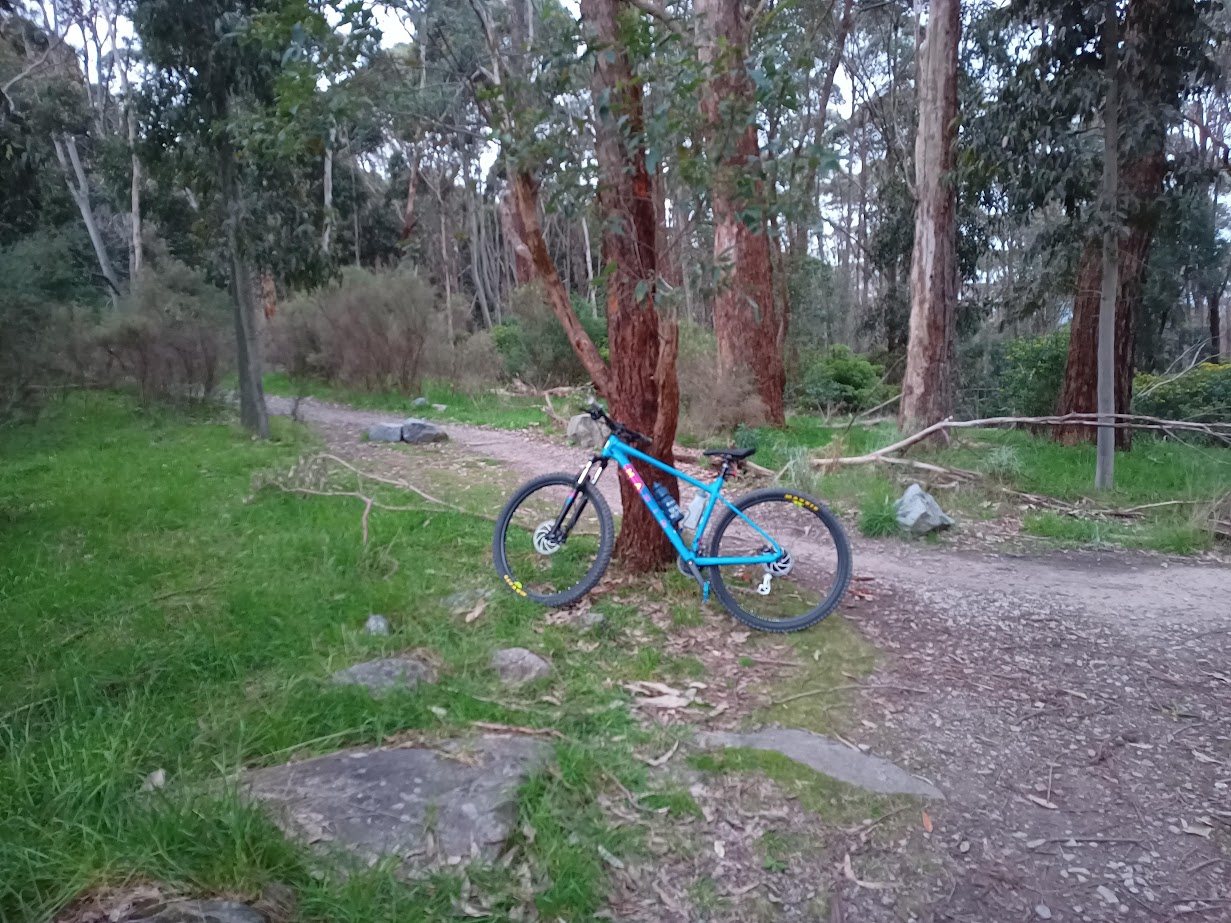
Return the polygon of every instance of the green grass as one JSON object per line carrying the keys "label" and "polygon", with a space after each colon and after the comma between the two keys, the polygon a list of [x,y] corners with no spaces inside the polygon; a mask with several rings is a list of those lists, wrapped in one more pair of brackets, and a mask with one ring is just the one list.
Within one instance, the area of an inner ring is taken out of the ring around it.
{"label": "green grass", "polygon": [[[1188,554],[1212,546],[1212,537],[1199,520],[1204,508],[1231,490],[1231,449],[1162,441],[1138,434],[1133,451],[1116,453],[1115,489],[1100,495],[1093,490],[1094,446],[1064,446],[1022,430],[955,431],[955,444],[943,449],[913,449],[908,457],[984,473],[986,479],[936,494],[942,505],[963,524],[992,519],[1004,511],[1016,512],[1020,501],[1002,488],[1103,508],[1124,507],[1175,500],[1186,503],[1151,511],[1139,520],[1110,522],[1028,512],[1024,532],[1068,544],[1110,544]],[[937,477],[872,465],[851,466],[820,473],[809,464],[817,456],[864,454],[899,438],[891,424],[848,428],[845,423],[826,426],[820,419],[796,416],[789,418],[787,428],[756,430],[757,461],[775,470],[785,469],[782,480],[821,497],[838,511],[858,511],[861,531],[869,535],[891,534],[889,504],[913,478],[927,485]]]}
{"label": "green grass", "polygon": [[[353,744],[373,744],[402,729],[459,734],[474,720],[553,726],[577,742],[591,769],[570,769],[566,756],[526,786],[521,811],[543,831],[528,848],[533,862],[554,885],[538,896],[550,913],[578,919],[596,908],[605,878],[594,862],[577,859],[569,839],[604,842],[616,853],[624,844],[606,831],[591,805],[601,763],[631,786],[644,785],[630,752],[640,735],[626,708],[614,708],[603,677],[620,673],[630,658],[616,638],[581,653],[565,629],[535,630],[542,611],[510,594],[493,597],[480,623],[468,627],[446,613],[439,600],[464,585],[488,585],[490,522],[446,512],[373,514],[369,546],[360,544],[357,504],[346,500],[304,499],[266,490],[250,496],[252,473],[268,466],[287,467],[306,447],[301,430],[275,419],[275,440],[257,444],[228,425],[137,410],[122,398],[74,396],[52,410],[40,427],[0,431],[0,649],[6,653],[0,689],[0,919],[42,919],[84,888],[137,875],[178,882],[191,889],[251,893],[272,879],[289,881],[318,919],[390,920],[451,918],[456,879],[403,887],[390,868],[314,878],[314,863],[255,811],[208,791],[226,772]],[[363,691],[327,683],[329,672],[354,661],[413,646],[430,648],[443,663],[439,683],[374,700]],[[479,699],[509,699],[485,665],[493,648],[527,646],[551,658],[566,694],[562,708],[531,701],[511,710]],[[368,637],[358,630],[371,612],[385,613],[395,629],[389,638]],[[161,767],[169,777],[167,792],[151,799],[137,795],[144,776]]]}
{"label": "green grass", "polygon": [[886,494],[870,494],[862,500],[859,513],[859,529],[867,537],[883,537],[897,534],[898,530],[896,502],[892,495]]}
{"label": "green grass", "polygon": [[[445,382],[426,381],[419,394],[402,394],[394,392],[373,392],[336,387],[313,381],[294,382],[284,373],[270,373],[265,376],[264,383],[266,393],[288,397],[305,396],[348,405],[359,408],[385,411],[428,419],[446,420],[505,429],[523,429],[533,427],[547,427],[551,422],[545,413],[543,399],[534,397],[497,394],[494,390],[470,394],[458,391]],[[428,406],[412,407],[411,401],[420,396],[428,398]],[[445,405],[445,411],[435,411],[433,404]],[[566,411],[557,407],[558,414]]]}
{"label": "green grass", "polygon": [[[72,395],[51,407],[38,427],[0,429],[0,650],[6,655],[0,690],[0,920],[46,920],[82,891],[145,877],[194,892],[252,896],[273,880],[295,889],[304,921],[454,920],[465,877],[501,919],[531,900],[540,919],[587,920],[604,905],[608,872],[598,848],[632,859],[646,852],[637,829],[611,825],[597,804],[599,793],[626,787],[669,815],[695,816],[697,803],[667,780],[653,779],[633,751],[663,753],[674,739],[669,729],[646,730],[634,718],[618,682],[635,678],[681,683],[704,674],[701,661],[630,642],[629,634],[663,636],[642,610],[648,601],[671,612],[697,609],[694,585],[676,573],[624,585],[618,594],[594,601],[609,622],[593,633],[544,624],[543,610],[510,594],[497,593],[473,625],[448,612],[442,600],[461,589],[490,586],[490,521],[454,512],[372,512],[369,544],[360,543],[359,503],[346,498],[303,498],[253,486],[255,475],[285,469],[316,445],[303,428],[277,418],[270,442],[256,442],[218,417],[178,418],[111,395]],[[221,781],[241,769],[356,745],[373,745],[402,730],[445,736],[465,735],[475,720],[557,729],[556,758],[526,783],[519,795],[518,861],[510,867],[456,869],[410,885],[390,863],[359,869],[324,861],[284,838],[261,812],[229,795]],[[426,647],[440,666],[439,682],[373,699],[362,690],[328,682],[333,669],[387,653]],[[800,682],[832,681],[839,670],[861,670],[850,627],[832,618],[821,630],[792,637],[805,664]],[[493,649],[529,647],[552,660],[553,677],[520,691],[502,690],[487,664]],[[389,637],[368,637],[360,628],[370,613],[384,613],[394,629]],[[142,780],[156,768],[167,772],[167,788],[141,795]]]}

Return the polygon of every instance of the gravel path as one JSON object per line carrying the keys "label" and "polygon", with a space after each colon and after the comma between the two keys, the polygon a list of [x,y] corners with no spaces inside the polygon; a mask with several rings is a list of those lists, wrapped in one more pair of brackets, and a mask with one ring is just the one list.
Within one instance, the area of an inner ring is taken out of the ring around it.
{"label": "gravel path", "polygon": [[[886,656],[868,685],[890,687],[861,694],[853,743],[865,745],[935,783],[947,796],[901,845],[897,888],[872,890],[850,881],[833,899],[833,920],[872,921],[1180,920],[1231,922],[1231,569],[1142,554],[1063,552],[1024,556],[953,551],[910,542],[855,540],[859,594],[845,613]],[[539,435],[443,423],[455,444],[499,461],[526,477],[554,470],[576,471],[587,455]],[[304,401],[299,415],[318,427],[355,440],[366,426],[390,416]],[[616,480],[608,476],[602,488],[617,509]],[[271,412],[289,413],[290,401],[270,398]]]}

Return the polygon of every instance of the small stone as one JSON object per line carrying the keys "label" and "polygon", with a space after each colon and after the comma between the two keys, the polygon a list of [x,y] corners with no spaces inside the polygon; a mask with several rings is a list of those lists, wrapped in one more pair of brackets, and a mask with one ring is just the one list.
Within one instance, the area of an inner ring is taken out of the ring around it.
{"label": "small stone", "polygon": [[471,612],[479,603],[492,597],[494,590],[488,589],[467,589],[456,592],[441,599],[442,605],[452,614],[462,614]]}
{"label": "small stone", "polygon": [[442,428],[426,420],[411,418],[404,421],[401,426],[401,441],[411,444],[423,444],[448,441],[448,436]]}
{"label": "small stone", "polygon": [[604,445],[608,437],[609,432],[605,425],[592,419],[587,412],[573,416],[568,422],[566,432],[568,441],[583,448],[592,449],[599,449]]}
{"label": "small stone", "polygon": [[1104,885],[1100,885],[1097,889],[1097,892],[1104,902],[1109,904],[1114,903],[1118,904],[1119,902],[1118,898],[1114,892]]}
{"label": "small stone", "polygon": [[502,681],[508,685],[518,685],[547,676],[551,673],[551,665],[544,659],[524,648],[512,648],[495,651],[489,665],[499,674]]}
{"label": "small stone", "polygon": [[441,404],[431,404],[432,408],[434,411],[439,413],[447,411],[447,405]]}
{"label": "small stone", "polygon": [[398,423],[378,423],[371,426],[368,431],[368,438],[370,442],[386,442],[393,443],[402,441],[403,425]]}
{"label": "small stone", "polygon": [[367,619],[364,626],[364,630],[367,634],[372,635],[386,636],[390,634],[390,626],[388,621],[383,615],[375,614],[371,614]]}
{"label": "small stone", "polygon": [[435,670],[428,664],[410,657],[392,657],[361,663],[333,673],[334,683],[365,686],[374,695],[396,688],[410,689],[422,682],[431,683],[436,681]]}
{"label": "small stone", "polygon": [[1052,917],[1052,913],[1049,907],[1043,903],[1035,906],[1035,911],[1038,917],[1045,920],[1050,920]]}
{"label": "small stone", "polygon": [[425,397],[421,396],[414,399],[411,403],[411,407],[421,407],[429,405],[429,400]]}
{"label": "small stone", "polygon": [[601,613],[591,610],[582,614],[577,620],[577,626],[588,629],[596,628],[606,623],[606,617]]}
{"label": "small stone", "polygon": [[963,840],[959,846],[959,852],[963,854],[968,853],[971,847],[970,841]]}
{"label": "small stone", "polygon": [[144,793],[150,792],[164,788],[166,784],[167,776],[165,769],[159,768],[146,775],[140,790]]}

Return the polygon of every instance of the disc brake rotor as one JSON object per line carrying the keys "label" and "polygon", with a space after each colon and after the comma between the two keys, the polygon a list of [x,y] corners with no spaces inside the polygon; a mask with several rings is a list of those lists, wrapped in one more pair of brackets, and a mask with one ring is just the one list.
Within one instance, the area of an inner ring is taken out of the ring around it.
{"label": "disc brake rotor", "polygon": [[[776,577],[784,577],[790,574],[794,566],[794,561],[788,550],[783,548],[782,557],[777,561],[763,565],[766,572]],[[765,548],[762,553],[767,553],[773,549]]]}
{"label": "disc brake rotor", "polygon": [[538,526],[533,533],[533,546],[541,555],[551,555],[557,552],[561,547],[561,543],[552,539],[551,535],[554,530],[554,521],[546,521]]}

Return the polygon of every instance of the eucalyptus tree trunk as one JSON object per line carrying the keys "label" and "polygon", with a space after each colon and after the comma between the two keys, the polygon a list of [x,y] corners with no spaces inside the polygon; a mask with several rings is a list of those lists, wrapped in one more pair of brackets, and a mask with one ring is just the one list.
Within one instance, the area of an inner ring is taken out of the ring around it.
{"label": "eucalyptus tree trunk", "polygon": [[336,135],[336,128],[331,127],[326,138],[323,173],[323,201],[324,223],[322,235],[322,253],[328,258],[331,254],[331,241],[334,221],[333,202],[333,179],[334,147]]}
{"label": "eucalyptus tree trunk", "polygon": [[226,240],[231,267],[230,288],[233,302],[237,349],[237,372],[239,380],[241,424],[262,440],[269,437],[269,423],[263,388],[259,325],[254,294],[254,273],[244,254],[240,243],[239,224],[242,219],[234,150],[224,141],[216,150],[220,161],[221,190],[225,217]]}
{"label": "eucalyptus tree trunk", "polygon": [[90,200],[88,179],[79,156],[75,138],[69,134],[53,136],[54,149],[64,174],[67,189],[78,209],[93,247],[101,273],[116,295],[123,294],[125,290],[122,286],[95,218]]}
{"label": "eucalyptus tree trunk", "polygon": [[1118,15],[1114,0],[1109,0],[1103,24],[1103,52],[1105,60],[1106,86],[1104,127],[1103,208],[1106,225],[1103,236],[1102,274],[1098,337],[1097,398],[1099,422],[1097,437],[1095,485],[1097,489],[1110,489],[1114,482],[1115,426],[1115,360],[1116,302],[1119,264],[1118,225],[1119,80],[1118,71],[1119,46],[1118,31]]}
{"label": "eucalyptus tree trunk", "polygon": [[[776,301],[767,222],[762,215],[754,231],[740,215],[748,210],[765,209],[768,202],[756,121],[745,117],[755,106],[755,90],[746,69],[751,23],[741,0],[697,0],[695,8],[699,57],[707,72],[701,98],[713,171],[710,194],[713,212],[714,261],[719,273],[718,290],[714,299],[714,320],[720,375],[730,375],[742,369],[750,372],[770,423],[783,425],[785,377],[782,348],[787,321],[786,311]],[[752,188],[751,196],[740,191]]]}
{"label": "eucalyptus tree trunk", "polygon": [[948,417],[952,410],[958,277],[957,270],[956,190],[951,177],[955,162],[958,51],[960,32],[959,0],[932,0],[926,31],[918,49],[918,128],[916,137],[915,170],[916,218],[910,282],[912,303],[906,367],[899,412],[899,428],[912,433]]}

